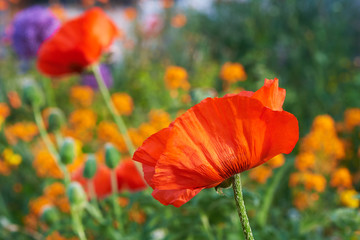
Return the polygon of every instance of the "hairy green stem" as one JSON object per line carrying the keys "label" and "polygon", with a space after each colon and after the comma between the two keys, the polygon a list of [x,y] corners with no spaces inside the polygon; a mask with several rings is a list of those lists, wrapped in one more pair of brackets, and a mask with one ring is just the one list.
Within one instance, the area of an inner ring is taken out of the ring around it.
{"label": "hairy green stem", "polygon": [[241,178],[240,173],[236,174],[232,177],[233,185],[234,196],[238,213],[242,227],[244,235],[246,240],[254,240],[248,217],[246,211],[245,202],[244,204],[242,189]]}

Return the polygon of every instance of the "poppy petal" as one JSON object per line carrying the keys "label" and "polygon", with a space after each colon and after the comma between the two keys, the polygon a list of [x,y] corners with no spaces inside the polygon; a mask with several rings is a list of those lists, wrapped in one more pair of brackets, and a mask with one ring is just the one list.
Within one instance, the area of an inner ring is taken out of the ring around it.
{"label": "poppy petal", "polygon": [[188,189],[182,190],[161,190],[155,189],[151,195],[161,203],[165,205],[172,205],[176,207],[179,207],[186,203],[190,200],[202,190],[205,188],[201,188],[193,190]]}
{"label": "poppy petal", "polygon": [[273,80],[265,79],[265,82],[263,87],[262,87],[257,91],[256,91],[252,97],[259,100],[260,101],[267,107],[273,110],[279,111],[283,111],[282,106],[284,102],[286,94],[286,90],[282,88],[279,88],[278,78],[276,78]]}
{"label": "poppy petal", "polygon": [[47,75],[54,76],[59,76],[71,73],[76,73],[81,72],[84,68],[97,61],[104,50],[105,50],[110,46],[117,35],[118,31],[115,25],[100,8],[93,8],[85,13],[81,16],[67,22],[51,37],[43,43],[39,50],[37,65],[40,71]]}
{"label": "poppy petal", "polygon": [[[237,95],[232,97],[207,99],[196,105],[174,121],[167,143],[165,151],[157,162],[155,168],[155,174],[152,179],[152,183],[158,190],[192,189],[213,187],[235,174],[249,169],[269,159],[278,154],[290,152],[296,144],[298,136],[298,124],[296,118],[292,115],[282,111],[273,111],[263,105],[256,99]],[[289,122],[286,126],[280,125],[284,122],[277,119],[282,119]]]}

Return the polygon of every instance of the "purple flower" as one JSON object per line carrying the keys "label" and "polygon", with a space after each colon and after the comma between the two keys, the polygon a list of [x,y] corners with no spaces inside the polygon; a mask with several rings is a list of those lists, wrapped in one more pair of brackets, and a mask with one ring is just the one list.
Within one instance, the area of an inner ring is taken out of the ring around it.
{"label": "purple flower", "polygon": [[[100,72],[102,76],[106,87],[109,88],[113,85],[113,80],[111,72],[108,66],[104,64],[101,64],[100,67]],[[86,73],[81,76],[81,81],[83,85],[85,85],[89,86],[93,89],[96,90],[98,89],[98,85],[94,75],[91,73]]]}
{"label": "purple flower", "polygon": [[51,11],[46,8],[39,6],[33,6],[22,11],[16,14],[13,23],[13,30],[11,38],[13,47],[18,56],[22,59],[30,59],[36,56],[40,45],[56,31],[60,25],[60,21],[53,15]]}

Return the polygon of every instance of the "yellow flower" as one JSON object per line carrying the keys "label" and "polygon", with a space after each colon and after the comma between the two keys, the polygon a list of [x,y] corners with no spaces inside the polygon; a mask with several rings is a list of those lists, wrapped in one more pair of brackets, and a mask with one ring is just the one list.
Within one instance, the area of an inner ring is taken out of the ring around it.
{"label": "yellow flower", "polygon": [[343,188],[351,188],[352,186],[352,177],[350,171],[346,168],[338,168],[332,175],[331,181],[330,183],[332,187]]}
{"label": "yellow flower", "polygon": [[123,115],[127,115],[127,116],[131,115],[132,112],[134,107],[133,105],[133,101],[131,97],[131,96],[126,93],[114,93],[111,98],[114,105],[118,113],[118,114]]}
{"label": "yellow flower", "polygon": [[229,83],[233,83],[246,80],[247,76],[245,71],[243,65],[236,63],[226,62],[222,67],[220,73],[220,78],[224,81]]}
{"label": "yellow flower", "polygon": [[93,102],[94,92],[91,87],[87,86],[73,86],[70,91],[70,96],[71,100],[74,104],[79,106],[82,107],[87,107],[91,106],[92,102]]}
{"label": "yellow flower", "polygon": [[6,148],[3,152],[2,155],[6,163],[10,166],[17,166],[21,163],[22,159],[20,155],[19,154],[15,154],[10,148]]}
{"label": "yellow flower", "polygon": [[90,129],[96,126],[96,119],[97,118],[96,114],[93,110],[89,109],[79,109],[72,112],[69,118],[69,122],[71,125],[71,127],[81,129]]}
{"label": "yellow flower", "polygon": [[343,205],[352,208],[358,208],[359,206],[359,199],[355,198],[357,197],[355,196],[359,194],[353,189],[349,189],[351,190],[345,190],[341,192],[340,193],[340,200]]}
{"label": "yellow flower", "polygon": [[285,156],[282,154],[280,154],[276,156],[269,160],[267,163],[271,168],[277,168],[281,166],[285,163]]}
{"label": "yellow flower", "polygon": [[350,108],[352,109],[347,109],[345,112],[344,123],[345,121],[345,126],[350,132],[354,127],[359,126],[360,126],[360,108]]}
{"label": "yellow flower", "polygon": [[249,174],[250,178],[258,182],[259,183],[266,183],[267,179],[272,176],[272,169],[268,167],[265,165],[261,165],[251,170]]}
{"label": "yellow flower", "polygon": [[188,79],[188,75],[185,69],[181,67],[175,66],[168,66],[165,73],[164,79],[166,86],[169,90],[175,90],[181,88],[185,90],[189,90],[190,89],[190,85],[187,79]]}

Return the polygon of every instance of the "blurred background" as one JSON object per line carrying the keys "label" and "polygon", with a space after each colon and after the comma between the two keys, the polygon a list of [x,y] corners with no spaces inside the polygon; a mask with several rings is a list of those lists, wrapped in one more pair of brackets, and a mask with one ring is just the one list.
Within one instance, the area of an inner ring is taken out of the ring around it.
{"label": "blurred background", "polygon": [[[0,152],[0,239],[73,239],[69,214],[61,204],[53,203],[59,210],[61,224],[47,225],[39,217],[46,193],[45,189],[62,178],[53,173],[53,167],[47,157],[39,154],[42,148],[32,113],[21,100],[22,87],[29,79],[39,85],[45,95],[46,103],[42,110],[45,121],[47,107],[60,108],[67,120],[62,135],[72,137],[80,142],[81,153],[75,169],[85,161],[88,153],[102,154],[104,142],[112,142],[120,152],[125,152],[121,138],[105,109],[97,90],[84,88],[88,72],[59,79],[51,79],[40,74],[36,67],[36,48],[32,57],[24,53],[19,45],[35,48],[32,32],[18,43],[14,33],[19,26],[14,24],[17,14],[34,5],[39,5],[49,10],[61,25],[95,6],[102,7],[122,32],[103,60],[114,84],[109,88],[111,94],[122,93],[117,104],[131,110],[123,116],[135,146],[141,146],[144,139],[167,125],[179,115],[204,98],[239,92],[243,90],[255,91],[264,85],[264,79],[278,78],[280,86],[287,91],[284,109],[298,117],[301,139],[292,153],[286,156],[280,155],[266,164],[244,173],[245,200],[256,239],[360,239],[360,213],[359,209],[360,189],[360,1],[322,0],[286,0],[176,0],[83,0],[43,1],[0,0],[0,113],[1,117]],[[124,190],[119,196],[127,200],[122,218],[129,239],[241,239],[242,235],[230,188],[219,193],[212,189],[205,190],[181,208],[162,205],[152,198],[150,189],[133,193]],[[113,239],[112,230],[90,219],[84,219],[85,228],[91,239]],[[106,199],[100,202],[100,209],[106,214],[109,203]],[[15,163],[8,160],[8,156],[17,157]],[[23,24],[20,32],[28,32]],[[29,19],[36,19],[37,15],[30,15]],[[49,24],[39,23],[44,29]]]}

